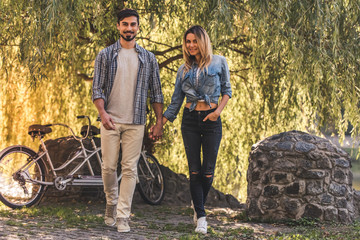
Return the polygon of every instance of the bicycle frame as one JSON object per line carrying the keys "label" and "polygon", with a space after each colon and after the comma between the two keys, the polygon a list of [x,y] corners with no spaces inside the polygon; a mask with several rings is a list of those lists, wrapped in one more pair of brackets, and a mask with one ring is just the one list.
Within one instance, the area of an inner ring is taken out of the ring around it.
{"label": "bicycle frame", "polygon": [[[10,146],[0,152],[0,164],[1,162],[0,174],[5,176],[3,184],[8,188],[1,188],[0,197],[0,201],[12,208],[20,208],[24,206],[30,207],[38,202],[41,198],[46,190],[46,186],[53,186],[58,190],[64,190],[68,185],[73,186],[103,186],[102,176],[98,168],[98,163],[102,168],[101,147],[96,146],[94,137],[100,133],[99,129],[92,125],[88,116],[77,116],[77,118],[87,118],[89,123],[81,128],[81,136],[76,136],[72,128],[67,125],[60,123],[41,125],[36,124],[29,126],[28,134],[34,139],[38,138],[40,145],[40,149],[37,153],[27,146],[19,145]],[[164,177],[157,159],[152,154],[148,153],[143,144],[140,154],[139,162],[137,166],[138,175],[136,177],[136,181],[139,193],[145,202],[154,205],[160,204],[164,194]],[[66,154],[68,159],[61,161],[59,166],[53,162],[44,141],[44,136],[52,131],[50,127],[56,125],[67,127],[71,132],[72,136],[79,144],[75,148],[71,148],[71,152]],[[117,180],[120,181],[122,177],[121,169],[118,169],[118,173]],[[6,167],[8,163],[10,167]],[[19,164],[23,165],[19,168]]]}
{"label": "bicycle frame", "polygon": [[[102,165],[102,161],[99,152],[101,149],[101,147],[97,147],[93,139],[90,140],[94,150],[89,150],[84,147],[82,140],[80,142],[80,147],[72,158],[68,160],[59,167],[58,168],[54,168],[49,154],[43,139],[40,139],[41,144],[43,151],[39,153],[36,158],[30,161],[18,170],[24,172],[39,160],[46,156],[46,161],[49,165],[54,178],[58,177],[57,172],[64,169],[76,159],[83,158],[83,160],[73,169],[68,173],[69,179],[61,180],[60,184],[67,184],[75,186],[102,186],[103,182],[100,175],[95,175],[93,169],[89,160],[92,156],[96,155],[96,157],[100,166]],[[90,172],[91,176],[79,176],[79,178],[73,178],[74,174],[84,166],[86,163]],[[34,180],[29,177],[25,178],[32,182],[44,185],[54,185],[54,181],[51,182]],[[155,177],[150,167],[148,162],[144,161],[147,168],[149,172],[153,178]],[[146,159],[146,151],[144,147],[140,154],[144,160]],[[120,174],[117,179],[119,182],[122,177],[122,174]],[[137,183],[139,182],[138,175],[137,177]]]}
{"label": "bicycle frame", "polygon": [[[32,159],[18,170],[22,172],[26,172],[31,166],[44,157],[45,157],[54,178],[57,178],[58,176],[57,172],[66,168],[70,164],[77,159],[84,159],[66,175],[70,178],[61,181],[62,184],[76,185],[81,186],[103,186],[101,175],[95,175],[89,159],[95,155],[100,166],[102,165],[102,161],[99,152],[102,148],[97,147],[93,139],[91,139],[91,143],[93,147],[93,150],[89,150],[84,147],[82,140],[80,140],[80,148],[76,150],[76,154],[70,159],[69,159],[58,168],[54,168],[52,163],[51,158],[45,144],[42,138],[40,138],[41,145],[43,150],[37,154],[36,158]],[[85,165],[86,163],[90,173],[90,176],[77,176],[80,178],[74,178],[74,174]],[[54,185],[54,181],[50,182],[44,181],[34,180],[27,176],[25,180],[44,185]],[[119,182],[122,176],[121,173],[118,179]]]}
{"label": "bicycle frame", "polygon": [[[90,162],[90,158],[96,155],[99,166],[102,166],[102,160],[99,153],[102,147],[97,147],[93,138],[87,138],[89,133],[89,127],[86,135],[84,138],[80,138],[76,137],[72,129],[68,125],[60,123],[55,124],[50,124],[47,126],[52,126],[57,125],[69,128],[71,132],[74,139],[80,143],[80,147],[77,149],[75,154],[58,168],[54,168],[52,161],[46,146],[43,139],[43,135],[37,135],[32,137],[39,137],[40,142],[43,150],[37,153],[37,157],[34,159],[32,159],[18,170],[18,172],[26,173],[27,170],[40,159],[46,158],[46,161],[50,167],[50,170],[55,180],[50,182],[46,181],[42,181],[31,179],[31,177],[23,174],[24,180],[44,185],[53,185],[60,190],[64,190],[67,184],[77,186],[102,186],[103,183],[101,175],[95,175],[92,167]],[[64,169],[77,159],[83,159],[80,163],[67,174],[65,179],[57,174],[57,172]],[[143,158],[146,166],[152,178],[156,178],[155,177],[146,159],[146,151],[144,145],[141,152],[142,160]],[[91,175],[79,175],[74,179],[74,175],[86,164]],[[91,143],[93,149],[91,150],[86,149],[83,143],[83,139],[89,139]],[[89,126],[91,125],[90,119],[86,116],[80,116],[77,118],[88,118]],[[122,174],[120,174],[117,179],[119,182],[122,177]],[[139,179],[137,175],[136,181],[139,182]],[[139,170],[143,172],[142,168]]]}

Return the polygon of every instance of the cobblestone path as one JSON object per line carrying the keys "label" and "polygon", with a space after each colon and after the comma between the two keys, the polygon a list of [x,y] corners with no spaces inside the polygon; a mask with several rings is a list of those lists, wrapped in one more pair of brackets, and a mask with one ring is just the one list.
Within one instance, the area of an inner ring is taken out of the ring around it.
{"label": "cobblestone path", "polygon": [[[205,237],[195,235],[192,220],[192,209],[188,206],[153,206],[142,203],[137,203],[133,205],[133,213],[131,219],[131,233],[118,233],[115,227],[108,227],[103,224],[104,203],[75,203],[61,206],[40,206],[24,210],[13,210],[9,209],[4,206],[0,206],[0,239],[93,239],[190,239],[191,235],[195,239],[201,239]],[[267,236],[275,234],[279,229],[269,224],[256,224],[242,223],[239,219],[241,216],[241,210],[235,210],[223,208],[210,208],[208,213],[209,232],[204,239],[245,239],[240,236],[245,236],[250,231],[252,236],[257,235],[259,239],[263,239]]]}

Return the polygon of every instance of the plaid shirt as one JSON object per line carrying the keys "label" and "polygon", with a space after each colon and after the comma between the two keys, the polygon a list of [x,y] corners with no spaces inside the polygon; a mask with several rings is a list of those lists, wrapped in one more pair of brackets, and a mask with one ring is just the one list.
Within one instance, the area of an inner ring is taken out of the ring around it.
{"label": "plaid shirt", "polygon": [[[148,90],[150,95],[150,103],[163,103],[163,97],[161,89],[161,84],[159,74],[159,69],[157,61],[154,54],[144,49],[136,43],[135,48],[138,54],[139,64],[137,84],[134,101],[134,117],[133,124],[145,124],[146,120],[146,105]],[[119,39],[117,42],[101,51],[96,58],[94,71],[93,86],[92,99],[93,101],[100,98],[104,99],[105,103],[105,109],[106,111],[110,95],[113,85],[117,68],[117,63],[118,53],[121,48]]]}

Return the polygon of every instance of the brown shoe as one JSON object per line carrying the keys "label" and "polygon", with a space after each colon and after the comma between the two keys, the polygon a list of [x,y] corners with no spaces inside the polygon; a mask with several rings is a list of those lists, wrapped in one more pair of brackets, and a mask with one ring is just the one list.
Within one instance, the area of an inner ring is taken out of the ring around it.
{"label": "brown shoe", "polygon": [[109,226],[115,226],[116,222],[116,205],[110,205],[106,204],[105,217],[105,224]]}
{"label": "brown shoe", "polygon": [[130,232],[129,219],[130,218],[117,218],[117,231],[120,232]]}

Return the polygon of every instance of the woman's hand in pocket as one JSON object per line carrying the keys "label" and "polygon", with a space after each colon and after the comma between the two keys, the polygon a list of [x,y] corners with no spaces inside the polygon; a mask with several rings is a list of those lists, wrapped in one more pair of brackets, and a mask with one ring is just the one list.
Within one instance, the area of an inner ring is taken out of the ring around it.
{"label": "woman's hand in pocket", "polygon": [[210,113],[203,119],[204,123],[206,120],[214,121],[218,121],[217,120],[220,115],[218,112],[215,111]]}

